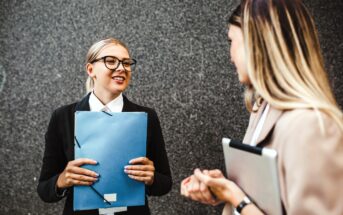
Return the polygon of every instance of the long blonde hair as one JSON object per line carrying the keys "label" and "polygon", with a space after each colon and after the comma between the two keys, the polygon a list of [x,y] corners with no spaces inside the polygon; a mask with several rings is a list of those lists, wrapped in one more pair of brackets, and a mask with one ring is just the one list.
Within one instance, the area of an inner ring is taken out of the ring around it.
{"label": "long blonde hair", "polygon": [[[119,45],[123,47],[130,53],[128,48],[124,43],[117,39],[113,38],[109,38],[102,40],[95,43],[90,47],[86,56],[86,65],[89,63],[93,62],[99,55],[103,49],[110,45]],[[94,80],[89,76],[88,75],[86,82],[86,88],[87,92],[89,92],[93,90],[94,86]]]}
{"label": "long blonde hair", "polygon": [[244,37],[245,48],[247,59],[247,70],[252,86],[256,93],[248,93],[247,95],[250,96],[257,93],[265,100],[274,107],[281,110],[288,110],[298,108],[310,108],[316,111],[319,117],[322,130],[324,130],[322,119],[320,115],[321,110],[335,120],[343,131],[343,116],[342,112],[339,108],[331,90],[325,69],[315,25],[313,19],[301,0],[242,0],[241,8],[236,10],[234,16],[229,20],[236,20],[236,23],[230,22],[241,27]]}

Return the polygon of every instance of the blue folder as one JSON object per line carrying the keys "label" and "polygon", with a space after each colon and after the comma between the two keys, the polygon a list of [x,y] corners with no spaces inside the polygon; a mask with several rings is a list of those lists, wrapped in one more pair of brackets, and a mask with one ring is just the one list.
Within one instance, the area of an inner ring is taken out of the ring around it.
{"label": "blue folder", "polygon": [[136,206],[145,204],[145,186],[143,182],[136,181],[128,177],[124,170],[124,166],[128,165],[130,160],[134,158],[146,156],[147,122],[147,113],[141,112],[124,112],[118,113],[79,111],[75,113],[75,159],[80,158],[89,158],[98,161],[98,165],[87,165],[81,166],[101,174],[99,180],[91,186],[74,186],[74,210],[83,210],[127,206]]}

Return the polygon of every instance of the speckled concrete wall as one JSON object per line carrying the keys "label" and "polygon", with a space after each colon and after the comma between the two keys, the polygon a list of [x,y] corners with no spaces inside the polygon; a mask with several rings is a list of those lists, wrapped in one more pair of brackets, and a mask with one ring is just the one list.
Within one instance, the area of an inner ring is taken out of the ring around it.
{"label": "speckled concrete wall", "polygon": [[[84,61],[87,50],[92,43],[100,39],[111,36],[121,39],[128,44],[139,63],[130,86],[126,94],[133,101],[156,109],[159,115],[173,172],[174,186],[172,192],[165,196],[149,198],[153,214],[219,214],[222,206],[215,207],[205,206],[182,198],[179,194],[179,184],[182,178],[190,174],[195,167],[210,168],[223,168],[223,159],[220,140],[223,135],[242,139],[248,120],[248,115],[242,101],[242,88],[238,83],[236,74],[228,59],[228,47],[225,28],[228,15],[237,1],[224,0],[208,1],[203,0],[169,1],[144,0],[126,1],[94,0],[53,1],[37,0],[8,1],[2,0],[0,4],[0,169],[0,214],[59,214],[63,204],[46,204],[39,199],[36,190],[44,147],[44,135],[51,112],[59,106],[76,101],[85,94],[83,83],[86,77],[84,69]],[[325,1],[317,0],[307,0],[306,2],[313,13],[318,26],[326,63],[339,104],[343,106],[343,31],[342,0]]]}

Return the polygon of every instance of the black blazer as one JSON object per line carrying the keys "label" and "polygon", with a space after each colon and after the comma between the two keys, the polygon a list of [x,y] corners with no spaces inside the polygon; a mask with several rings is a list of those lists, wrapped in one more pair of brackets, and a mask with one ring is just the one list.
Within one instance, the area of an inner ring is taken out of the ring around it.
{"label": "black blazer", "polygon": [[[64,170],[68,162],[74,160],[74,115],[75,111],[90,111],[89,100],[90,93],[79,102],[64,106],[59,108],[54,111],[51,117],[48,129],[45,135],[45,149],[40,177],[37,191],[41,199],[46,202],[57,202],[64,197],[58,197],[55,187],[59,174]],[[147,143],[147,157],[154,162],[155,170],[154,183],[150,186],[146,186],[146,194],[158,196],[166,194],[171,190],[172,182],[171,173],[165,147],[159,120],[156,112],[152,109],[135,104],[131,102],[124,96],[124,101],[123,112],[146,112],[148,116]],[[98,210],[78,211],[73,212],[73,190],[71,186],[68,190],[63,214],[67,215],[72,214],[98,214]],[[128,211],[117,214],[150,214],[147,198],[145,206],[128,207]]]}

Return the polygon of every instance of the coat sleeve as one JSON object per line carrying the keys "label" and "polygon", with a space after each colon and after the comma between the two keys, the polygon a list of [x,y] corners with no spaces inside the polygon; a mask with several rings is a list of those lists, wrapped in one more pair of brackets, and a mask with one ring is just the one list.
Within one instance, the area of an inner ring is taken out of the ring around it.
{"label": "coat sleeve", "polygon": [[60,135],[58,133],[58,119],[56,111],[52,114],[47,131],[45,135],[45,149],[44,153],[42,166],[38,184],[37,191],[41,199],[46,202],[57,202],[64,197],[58,195],[55,188],[56,184],[59,174],[63,171],[66,164],[66,160],[63,152],[63,148],[62,143],[60,139]]}
{"label": "coat sleeve", "polygon": [[283,130],[283,134],[278,140],[280,145],[279,155],[282,166],[281,172],[283,172],[282,178],[285,188],[285,201],[286,209],[288,214],[300,214],[304,215],[309,214],[343,214],[343,136],[342,131],[332,119],[321,113],[325,130],[325,134],[320,128],[320,121],[317,115],[312,111],[305,111],[288,121]]}
{"label": "coat sleeve", "polygon": [[147,157],[154,162],[155,170],[154,181],[151,186],[147,186],[147,194],[150,195],[159,196],[163,195],[167,193],[171,190],[172,184],[172,180],[170,168],[164,141],[160,124],[158,117],[155,111],[153,110],[148,113],[148,140]]}

